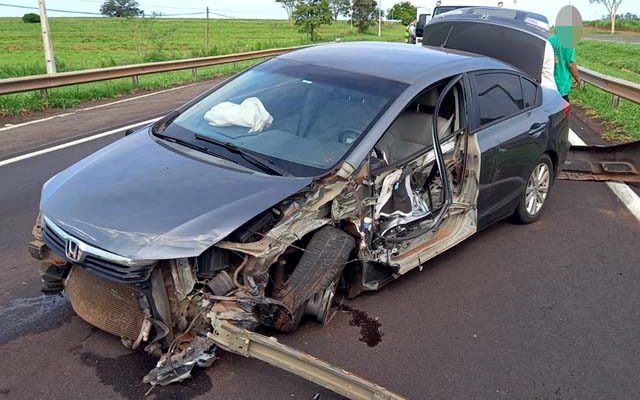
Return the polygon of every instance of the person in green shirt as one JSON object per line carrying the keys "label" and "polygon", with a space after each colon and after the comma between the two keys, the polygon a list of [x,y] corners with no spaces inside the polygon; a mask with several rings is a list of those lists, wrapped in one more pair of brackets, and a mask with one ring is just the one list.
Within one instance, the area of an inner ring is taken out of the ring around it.
{"label": "person in green shirt", "polygon": [[576,62],[576,52],[575,48],[571,48],[563,47],[555,35],[551,35],[548,39],[553,48],[555,57],[555,63],[554,76],[557,88],[560,93],[566,101],[569,101],[569,96],[571,89],[577,87],[580,81],[580,76]]}

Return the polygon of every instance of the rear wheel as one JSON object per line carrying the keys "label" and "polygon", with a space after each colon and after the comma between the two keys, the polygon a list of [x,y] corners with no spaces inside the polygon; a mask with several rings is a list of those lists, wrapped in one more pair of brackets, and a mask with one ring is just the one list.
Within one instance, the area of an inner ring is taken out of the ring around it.
{"label": "rear wheel", "polygon": [[553,184],[553,163],[549,156],[545,154],[540,159],[530,175],[524,192],[516,209],[514,215],[519,222],[526,224],[536,221],[540,216],[545,208],[550,191]]}

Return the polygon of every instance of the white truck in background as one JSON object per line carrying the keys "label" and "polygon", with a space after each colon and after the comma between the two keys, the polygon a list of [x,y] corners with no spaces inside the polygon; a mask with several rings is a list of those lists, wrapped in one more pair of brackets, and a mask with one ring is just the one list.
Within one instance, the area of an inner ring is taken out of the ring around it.
{"label": "white truck in background", "polygon": [[518,0],[439,0],[423,1],[418,0],[413,2],[417,6],[416,45],[422,45],[423,29],[425,24],[427,24],[433,17],[456,9],[468,7],[497,7],[514,8]]}

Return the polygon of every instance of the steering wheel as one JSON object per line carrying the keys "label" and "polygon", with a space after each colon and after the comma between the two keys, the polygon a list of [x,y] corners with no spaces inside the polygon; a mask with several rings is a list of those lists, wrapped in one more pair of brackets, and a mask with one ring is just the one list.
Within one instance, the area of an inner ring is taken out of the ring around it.
{"label": "steering wheel", "polygon": [[356,129],[350,128],[348,128],[343,130],[338,133],[338,141],[343,144],[350,145],[354,143],[362,133],[363,132]]}

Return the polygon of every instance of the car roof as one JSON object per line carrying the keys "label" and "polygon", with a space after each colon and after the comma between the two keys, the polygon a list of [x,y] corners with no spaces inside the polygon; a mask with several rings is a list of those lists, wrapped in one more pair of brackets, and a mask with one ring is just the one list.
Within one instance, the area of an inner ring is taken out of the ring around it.
{"label": "car roof", "polygon": [[375,42],[348,42],[313,46],[282,55],[278,58],[306,63],[356,73],[412,84],[423,81],[428,73],[440,69],[446,69],[452,75],[477,69],[515,69],[510,65],[488,57],[456,50],[412,45],[401,43]]}

